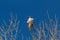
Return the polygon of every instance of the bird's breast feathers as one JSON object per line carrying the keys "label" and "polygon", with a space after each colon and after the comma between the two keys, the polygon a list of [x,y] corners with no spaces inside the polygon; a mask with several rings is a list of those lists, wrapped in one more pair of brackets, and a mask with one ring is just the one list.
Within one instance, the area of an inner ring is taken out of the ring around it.
{"label": "bird's breast feathers", "polygon": [[27,22],[28,23],[33,22],[35,20],[33,18],[29,18]]}

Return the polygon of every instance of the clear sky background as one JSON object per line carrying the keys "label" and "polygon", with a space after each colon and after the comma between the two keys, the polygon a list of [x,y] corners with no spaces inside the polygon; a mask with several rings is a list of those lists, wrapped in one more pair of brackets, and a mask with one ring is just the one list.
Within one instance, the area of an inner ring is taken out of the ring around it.
{"label": "clear sky background", "polygon": [[[27,22],[26,22],[29,16],[32,16],[35,20],[35,24],[37,24],[41,21],[46,19],[47,21],[47,9],[49,14],[52,18],[53,17],[55,16],[55,13],[59,19],[60,17],[60,0],[0,0],[0,26],[3,21],[1,20],[5,19],[8,23],[7,19],[8,21],[9,19],[10,16],[9,16],[12,11],[13,15],[16,15],[17,13],[18,18],[20,21],[19,31],[21,28],[23,35],[24,33],[24,37],[28,36],[29,35],[28,31],[29,33],[28,29]],[[19,32],[18,39],[19,40],[21,39],[21,34]]]}

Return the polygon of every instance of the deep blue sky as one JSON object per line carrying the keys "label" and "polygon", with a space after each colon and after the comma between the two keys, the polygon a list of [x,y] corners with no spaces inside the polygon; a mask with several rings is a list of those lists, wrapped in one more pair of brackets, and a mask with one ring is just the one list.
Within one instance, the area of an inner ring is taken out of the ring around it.
{"label": "deep blue sky", "polygon": [[[22,30],[24,35],[26,36],[25,34],[27,34],[26,31],[28,32],[27,24],[26,21],[27,21],[27,19],[30,16],[34,17],[35,21],[36,24],[38,24],[39,21],[46,19],[47,16],[47,9],[51,17],[52,16],[52,17],[56,14],[58,16],[58,19],[60,17],[60,0],[0,0],[0,24],[3,19],[8,20],[9,16],[12,11],[13,15],[16,15],[17,14],[18,15],[18,18],[20,20],[20,26]],[[19,36],[20,37],[20,36]],[[20,39],[20,38],[19,39]]]}

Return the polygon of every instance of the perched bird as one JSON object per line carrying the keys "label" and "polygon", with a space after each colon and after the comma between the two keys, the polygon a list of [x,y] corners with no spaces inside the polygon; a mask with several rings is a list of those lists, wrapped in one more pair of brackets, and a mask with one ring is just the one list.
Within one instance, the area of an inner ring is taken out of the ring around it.
{"label": "perched bird", "polygon": [[27,21],[29,30],[30,28],[31,30],[34,23],[34,18],[31,17],[33,16],[29,16],[28,20]]}

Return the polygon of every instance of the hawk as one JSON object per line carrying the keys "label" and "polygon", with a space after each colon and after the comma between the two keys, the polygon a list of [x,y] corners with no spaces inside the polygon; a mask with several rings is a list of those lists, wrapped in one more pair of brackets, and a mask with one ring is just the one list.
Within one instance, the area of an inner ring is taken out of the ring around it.
{"label": "hawk", "polygon": [[31,17],[33,16],[29,16],[28,20],[27,21],[29,30],[30,29],[31,29],[34,23],[34,18]]}

